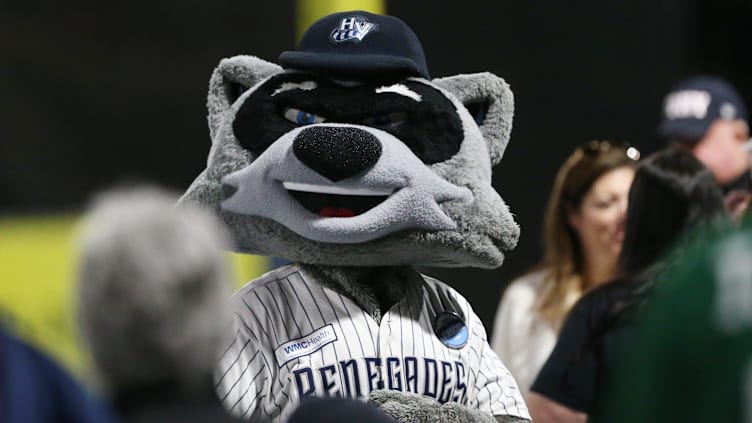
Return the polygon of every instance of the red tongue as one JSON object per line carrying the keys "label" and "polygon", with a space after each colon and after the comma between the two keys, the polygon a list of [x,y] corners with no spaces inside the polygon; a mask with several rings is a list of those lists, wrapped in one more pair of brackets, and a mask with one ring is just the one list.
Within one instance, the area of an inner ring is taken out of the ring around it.
{"label": "red tongue", "polygon": [[319,214],[322,217],[352,217],[356,215],[352,210],[348,208],[343,208],[325,207],[320,209]]}

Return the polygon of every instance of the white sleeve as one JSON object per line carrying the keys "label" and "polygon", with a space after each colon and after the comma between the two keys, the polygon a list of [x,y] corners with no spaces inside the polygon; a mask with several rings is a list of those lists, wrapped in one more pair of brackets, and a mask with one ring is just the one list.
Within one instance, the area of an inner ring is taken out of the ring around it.
{"label": "white sleeve", "polygon": [[529,283],[525,283],[525,278],[512,282],[505,292],[496,314],[491,342],[493,351],[498,355],[514,377],[523,392],[527,392],[541,365],[539,356],[545,355],[544,360],[550,352],[550,348],[546,350],[547,344],[553,335],[555,341],[555,334],[549,334],[550,330],[534,325],[535,315],[533,309],[536,298],[535,289]]}
{"label": "white sleeve", "polygon": [[493,331],[491,338],[491,347],[504,361],[508,363],[512,360],[515,350],[512,346],[520,340],[521,316],[519,302],[517,298],[515,290],[516,286],[512,284],[505,291],[498,308],[495,317]]}
{"label": "white sleeve", "polygon": [[254,421],[265,421],[271,417],[267,410],[263,400],[271,394],[269,384],[271,377],[265,352],[260,348],[262,344],[255,333],[243,320],[236,312],[231,329],[235,333],[230,336],[215,372],[215,390],[224,407],[233,415]]}
{"label": "white sleeve", "polygon": [[474,400],[479,410],[490,412],[493,416],[504,415],[510,415],[530,419],[528,410],[515,380],[486,340],[485,330],[479,318],[473,313],[471,321],[475,327],[474,331],[480,336],[478,372],[474,388],[475,394]]}

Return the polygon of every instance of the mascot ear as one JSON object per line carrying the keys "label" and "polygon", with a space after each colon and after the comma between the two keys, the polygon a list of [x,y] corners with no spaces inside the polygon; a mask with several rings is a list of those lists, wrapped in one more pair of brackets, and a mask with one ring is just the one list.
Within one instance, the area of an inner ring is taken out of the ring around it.
{"label": "mascot ear", "polygon": [[211,139],[215,140],[215,134],[225,114],[241,94],[261,81],[277,73],[283,72],[279,65],[274,64],[253,56],[236,56],[221,60],[211,76],[207,100],[208,118]]}
{"label": "mascot ear", "polygon": [[508,84],[501,78],[491,73],[464,74],[434,79],[430,81],[453,94],[462,102],[476,121],[488,145],[492,164],[498,164],[502,157],[510,136],[514,111],[514,98]]}

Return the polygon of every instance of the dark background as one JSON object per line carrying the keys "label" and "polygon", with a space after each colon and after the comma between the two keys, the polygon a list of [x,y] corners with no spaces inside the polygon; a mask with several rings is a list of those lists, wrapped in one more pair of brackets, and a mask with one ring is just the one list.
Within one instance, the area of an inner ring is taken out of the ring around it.
{"label": "dark background", "polygon": [[[253,54],[274,62],[280,52],[295,45],[295,5],[293,0],[270,2],[132,0],[127,2],[37,1],[4,0],[0,8],[0,213],[9,214],[78,210],[92,192],[122,181],[153,181],[183,191],[204,166],[209,144],[204,101],[208,78],[219,59],[237,54]],[[520,242],[500,270],[440,269],[429,272],[459,288],[470,300],[489,328],[504,285],[537,261],[540,251],[540,223],[553,176],[563,159],[576,145],[593,138],[627,141],[647,152],[659,145],[653,134],[663,96],[673,81],[696,72],[718,73],[733,82],[747,99],[752,98],[752,61],[748,52],[752,0],[654,0],[557,2],[537,0],[515,1],[483,1],[416,0],[387,2],[388,13],[404,19],[421,38],[433,76],[489,70],[507,79],[516,95],[516,114],[512,138],[503,161],[495,170],[494,184],[523,226]]]}

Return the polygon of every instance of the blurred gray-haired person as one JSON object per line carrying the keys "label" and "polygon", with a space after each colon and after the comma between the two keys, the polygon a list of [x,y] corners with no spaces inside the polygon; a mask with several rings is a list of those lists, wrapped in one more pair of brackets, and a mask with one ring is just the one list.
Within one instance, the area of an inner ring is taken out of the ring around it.
{"label": "blurred gray-haired person", "polygon": [[108,192],[98,197],[83,224],[80,249],[78,316],[81,330],[104,380],[111,390],[116,408],[126,421],[148,422],[153,421],[166,422],[233,421],[224,412],[214,394],[212,378],[227,320],[223,306],[230,293],[229,267],[222,249],[227,240],[218,222],[206,212],[189,206],[174,208],[177,197],[155,188],[138,188]]}

